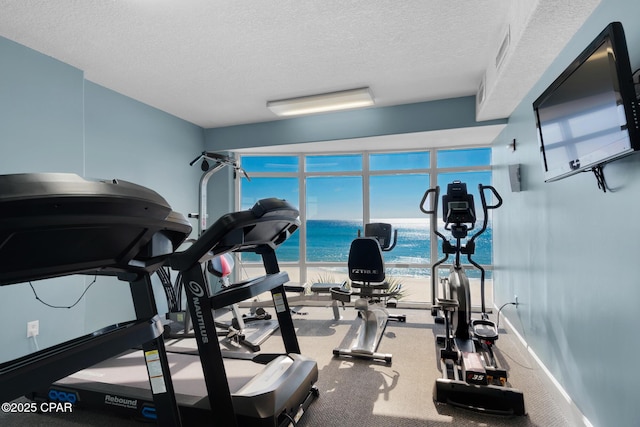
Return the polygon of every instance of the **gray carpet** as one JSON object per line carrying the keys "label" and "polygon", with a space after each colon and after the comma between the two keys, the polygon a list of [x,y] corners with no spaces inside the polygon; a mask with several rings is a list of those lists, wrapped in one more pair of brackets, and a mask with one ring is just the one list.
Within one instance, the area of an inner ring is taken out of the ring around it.
{"label": "gray carpet", "polygon": [[[562,397],[516,337],[501,325],[500,338],[497,342],[499,360],[509,371],[509,383],[524,392],[527,415],[522,417],[504,417],[485,415],[434,403],[432,397],[434,383],[439,374],[436,357],[435,335],[443,332],[443,326],[434,324],[428,310],[393,310],[407,315],[407,323],[390,322],[378,351],[394,354],[391,366],[380,362],[349,358],[339,359],[333,357],[332,350],[336,347],[348,347],[357,332],[354,309],[346,309],[343,320],[335,321],[330,307],[304,307],[305,315],[296,315],[295,320],[302,353],[316,359],[318,364],[320,397],[312,404],[298,425],[302,427],[357,426],[377,427],[442,426],[538,426],[542,427],[563,426],[582,426],[580,419]],[[76,409],[71,413],[55,414],[14,414],[0,413],[0,426],[139,426],[148,425],[108,414]],[[282,343],[276,334],[262,346],[265,352],[281,351]]]}

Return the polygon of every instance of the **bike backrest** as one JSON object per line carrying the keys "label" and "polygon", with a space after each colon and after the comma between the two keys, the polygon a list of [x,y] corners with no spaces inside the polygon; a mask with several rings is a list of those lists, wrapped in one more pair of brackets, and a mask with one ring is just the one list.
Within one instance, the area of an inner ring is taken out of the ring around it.
{"label": "bike backrest", "polygon": [[352,241],[349,254],[348,263],[349,278],[354,281],[369,283],[379,283],[385,281],[385,271],[382,253],[380,245],[376,239],[371,237],[360,237]]}

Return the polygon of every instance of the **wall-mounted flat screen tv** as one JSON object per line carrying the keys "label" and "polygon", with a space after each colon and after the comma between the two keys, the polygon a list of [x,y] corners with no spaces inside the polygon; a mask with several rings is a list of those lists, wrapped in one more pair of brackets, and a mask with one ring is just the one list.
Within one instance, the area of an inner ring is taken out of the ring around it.
{"label": "wall-mounted flat screen tv", "polygon": [[544,171],[545,182],[558,180],[583,171],[591,170],[640,149],[640,133],[638,129],[637,102],[626,42],[622,25],[618,22],[612,22],[595,39],[537,99],[533,104]]}

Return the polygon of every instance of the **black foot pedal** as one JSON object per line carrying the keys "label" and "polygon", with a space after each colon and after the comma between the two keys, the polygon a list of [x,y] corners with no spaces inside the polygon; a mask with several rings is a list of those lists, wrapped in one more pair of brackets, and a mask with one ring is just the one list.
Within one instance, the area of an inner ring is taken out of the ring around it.
{"label": "black foot pedal", "polygon": [[344,287],[339,287],[335,288],[331,288],[330,291],[332,300],[335,300],[344,303],[349,303],[351,300],[351,296],[352,292],[343,288]]}
{"label": "black foot pedal", "polygon": [[447,360],[451,360],[455,362],[457,362],[458,361],[460,357],[459,353],[455,350],[453,350],[441,349],[440,354],[441,359]]}
{"label": "black foot pedal", "polygon": [[472,320],[473,334],[479,339],[491,342],[493,342],[498,339],[498,333],[497,329],[495,325],[492,321],[486,320]]}
{"label": "black foot pedal", "polygon": [[391,320],[393,320],[401,322],[406,322],[406,315],[389,315],[388,319]]}

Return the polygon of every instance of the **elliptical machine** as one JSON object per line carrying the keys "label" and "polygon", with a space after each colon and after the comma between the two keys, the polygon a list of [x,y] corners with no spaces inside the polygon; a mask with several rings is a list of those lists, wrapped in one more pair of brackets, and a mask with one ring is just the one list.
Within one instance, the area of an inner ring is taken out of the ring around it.
{"label": "elliptical machine", "polygon": [[[437,379],[434,389],[434,401],[488,413],[510,415],[525,415],[523,392],[508,387],[506,370],[499,367],[493,349],[498,333],[496,326],[490,319],[486,310],[484,293],[485,269],[471,258],[475,251],[475,240],[486,231],[488,223],[488,210],[502,206],[502,199],[494,187],[480,184],[479,189],[483,215],[482,226],[463,245],[463,239],[467,239],[470,231],[474,230],[477,221],[473,195],[468,193],[466,184],[458,180],[447,185],[447,192],[442,198],[442,213],[445,224],[444,229],[450,232],[454,240],[453,244],[436,228],[435,233],[442,241],[443,258],[432,265],[431,277],[432,297],[431,314],[438,320],[441,312],[445,326],[445,335],[436,337],[440,350],[440,369],[443,377]],[[466,255],[468,262],[480,271],[481,301],[480,319],[471,320],[471,307],[470,284],[461,261],[461,255]],[[420,204],[420,209],[431,217],[433,224],[437,224],[437,213],[440,188],[436,187],[426,191]],[[438,297],[436,282],[437,268],[447,260],[451,254],[455,257],[449,276],[441,279],[442,296]],[[497,204],[487,205],[485,190],[490,190],[497,200]],[[433,200],[433,206],[430,210],[424,207],[431,195]]]}

